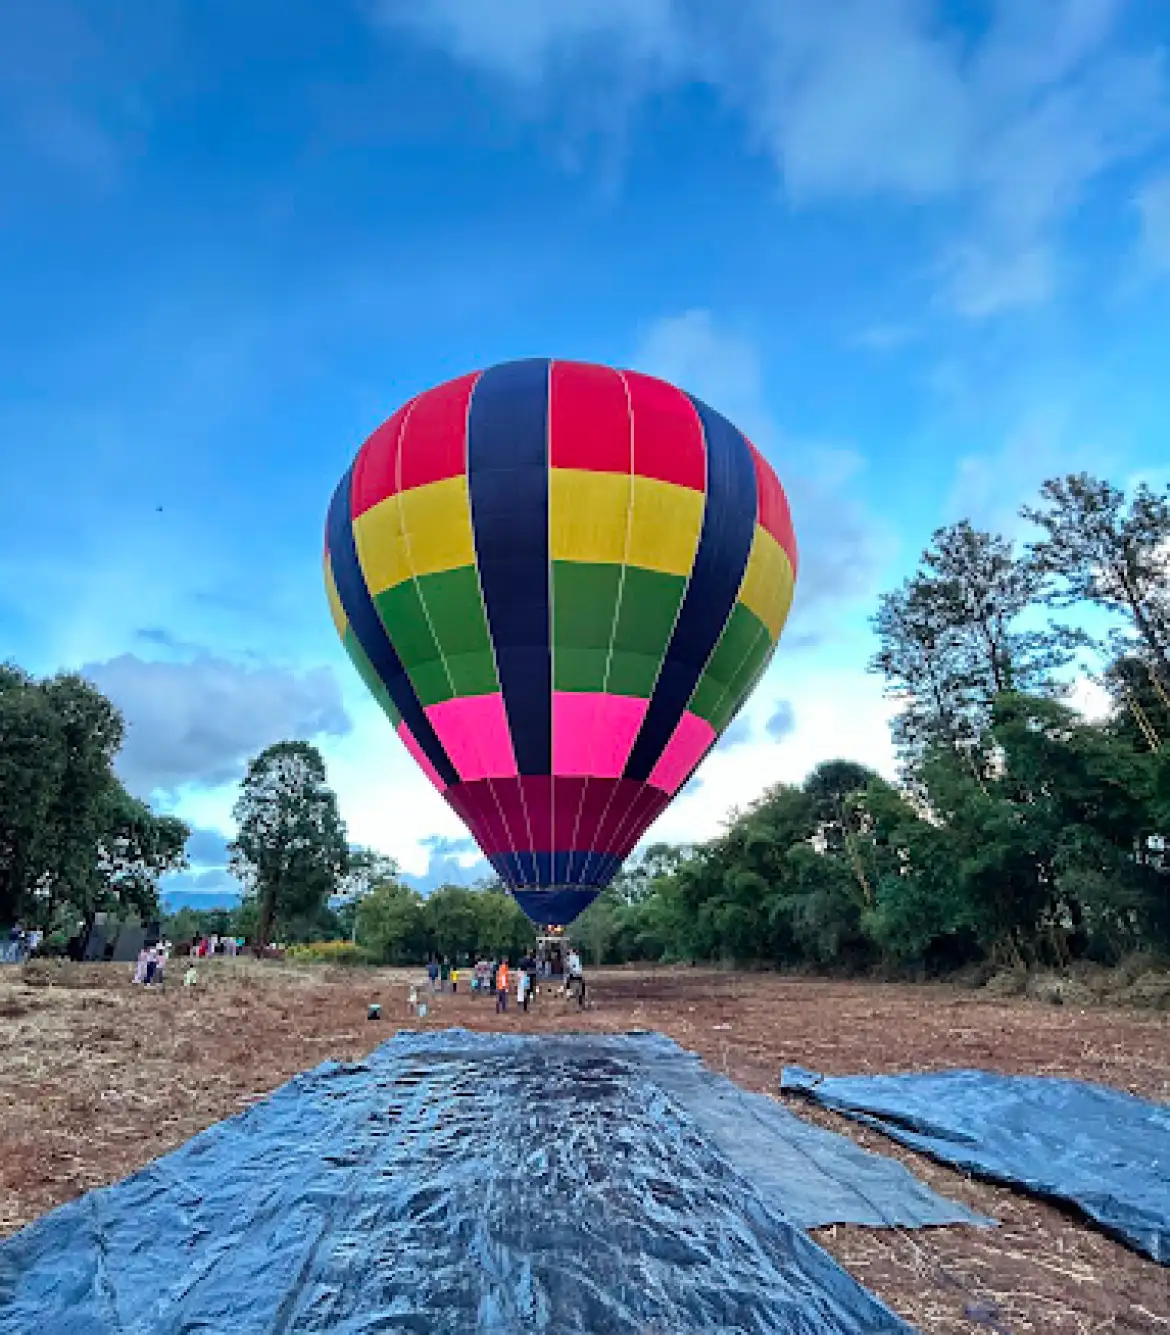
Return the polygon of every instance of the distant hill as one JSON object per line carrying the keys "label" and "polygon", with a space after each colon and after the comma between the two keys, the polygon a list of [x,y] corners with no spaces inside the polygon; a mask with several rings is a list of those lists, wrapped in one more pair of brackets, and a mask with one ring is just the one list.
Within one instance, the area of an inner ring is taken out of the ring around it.
{"label": "distant hill", "polygon": [[237,907],[241,898],[238,892],[227,890],[197,891],[192,890],[164,891],[160,898],[165,912],[174,913],[183,908],[200,909],[206,910]]}
{"label": "distant hill", "polygon": [[[202,909],[235,908],[241,901],[241,895],[221,869],[199,873],[179,873],[172,880],[188,881],[188,885],[161,885],[160,898],[165,912],[173,913],[183,908]],[[484,860],[469,868],[461,865],[454,857],[432,857],[428,871],[421,875],[401,873],[400,880],[426,898],[434,889],[445,884],[469,886],[492,872],[489,865]],[[189,883],[203,879],[208,888],[192,888]]]}

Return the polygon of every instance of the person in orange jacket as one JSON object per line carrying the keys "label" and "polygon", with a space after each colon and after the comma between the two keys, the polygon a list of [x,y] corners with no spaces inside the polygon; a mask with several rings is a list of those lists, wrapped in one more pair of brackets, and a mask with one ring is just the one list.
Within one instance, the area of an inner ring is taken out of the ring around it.
{"label": "person in orange jacket", "polygon": [[509,979],[509,969],[507,956],[499,966],[496,976],[497,1000],[497,1013],[506,1012],[508,995]]}

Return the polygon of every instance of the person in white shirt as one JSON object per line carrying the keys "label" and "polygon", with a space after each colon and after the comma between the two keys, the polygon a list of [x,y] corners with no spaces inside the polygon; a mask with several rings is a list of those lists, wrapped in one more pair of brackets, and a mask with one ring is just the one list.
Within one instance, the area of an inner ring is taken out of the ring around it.
{"label": "person in white shirt", "polygon": [[575,949],[571,949],[568,958],[565,983],[565,993],[567,997],[575,986],[577,990],[578,1005],[584,1007],[585,988],[582,965],[580,955]]}

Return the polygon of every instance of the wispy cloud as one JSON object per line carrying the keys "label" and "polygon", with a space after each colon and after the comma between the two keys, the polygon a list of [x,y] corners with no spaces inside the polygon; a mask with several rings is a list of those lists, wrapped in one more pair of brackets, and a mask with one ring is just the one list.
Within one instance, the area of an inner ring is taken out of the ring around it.
{"label": "wispy cloud", "polygon": [[0,116],[8,121],[9,135],[0,137],[0,155],[6,150],[15,160],[48,168],[73,185],[102,193],[119,183],[125,163],[143,146],[150,129],[149,101],[145,93],[153,77],[164,69],[173,42],[173,6],[168,3],[145,5],[133,0],[116,14],[65,0],[8,0],[0,9]]}
{"label": "wispy cloud", "polygon": [[241,778],[248,759],[269,744],[292,737],[311,739],[345,736],[352,726],[333,670],[324,666],[299,673],[276,667],[250,668],[207,653],[186,662],[151,662],[132,654],[123,654],[105,662],[86,664],[82,670],[123,711],[128,726],[125,744],[116,765],[128,788],[139,794],[172,793],[189,784],[214,788]]}
{"label": "wispy cloud", "polygon": [[744,430],[775,467],[792,505],[801,563],[793,625],[800,634],[810,634],[823,622],[827,631],[847,604],[871,594],[891,545],[884,527],[867,507],[856,486],[868,467],[864,456],[852,447],[794,440],[776,423],[765,397],[763,371],[758,348],[746,335],[718,327],[708,311],[692,310],[676,316],[662,318],[645,329],[634,356],[634,367],[663,377],[694,392]]}
{"label": "wispy cloud", "polygon": [[418,841],[429,855],[426,870],[420,874],[405,872],[402,877],[403,881],[424,895],[444,885],[471,886],[484,879],[494,877],[495,873],[471,838],[454,838],[442,835],[429,835]]}
{"label": "wispy cloud", "polygon": [[914,341],[919,333],[913,325],[902,323],[872,325],[858,332],[851,340],[855,345],[879,353],[894,351]]}
{"label": "wispy cloud", "polygon": [[[731,11],[682,0],[624,4],[619,0],[529,0],[502,8],[482,0],[384,0],[375,10],[382,26],[410,30],[465,63],[532,88],[551,82],[566,93],[589,79],[639,81],[644,96],[668,82],[708,84],[738,110],[752,139],[773,157],[791,202],[800,207],[871,198],[949,206],[950,237],[934,264],[941,298],[958,313],[974,320],[1046,300],[1059,282],[1061,229],[1095,182],[1164,141],[1170,128],[1170,96],[1162,52],[1126,44],[1121,0],[1057,0],[1040,6],[993,0],[989,18],[977,32],[960,32],[940,5],[922,0],[834,0],[816,6],[777,0],[744,0]],[[604,63],[569,58],[604,50]]]}
{"label": "wispy cloud", "polygon": [[965,455],[957,460],[954,481],[943,511],[946,523],[966,517],[978,526],[1012,536],[1021,534],[1027,526],[1018,513],[1022,504],[1034,502],[1043,480],[1082,470],[1109,474],[1113,461],[1108,443],[1095,435],[1083,435],[1072,400],[1055,398],[1037,403],[1014,423],[999,445],[982,453]]}
{"label": "wispy cloud", "polygon": [[795,711],[791,701],[781,699],[775,702],[774,706],[765,723],[765,730],[774,741],[781,741],[794,731],[796,724]]}

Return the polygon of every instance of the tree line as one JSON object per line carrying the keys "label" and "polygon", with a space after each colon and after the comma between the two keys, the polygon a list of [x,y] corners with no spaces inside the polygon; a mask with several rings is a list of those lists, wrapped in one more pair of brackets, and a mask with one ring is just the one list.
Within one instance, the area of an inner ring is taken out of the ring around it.
{"label": "tree line", "polygon": [[80,924],[101,911],[146,917],[158,914],[158,876],[185,866],[189,827],[173,816],[159,815],[128,793],[112,768],[124,737],[125,723],[121,713],[95,686],[76,674],[62,673],[40,680],[12,664],[0,664],[0,927],[18,924],[47,933],[47,939],[61,947]]}
{"label": "tree line", "polygon": [[[936,972],[982,959],[1005,965],[1064,966],[1077,957],[1112,962],[1132,951],[1170,951],[1170,507],[1170,491],[1139,485],[1130,493],[1081,473],[1045,482],[1037,504],[1022,509],[1035,535],[1023,545],[963,522],[936,530],[914,574],[880,598],[873,624],[879,646],[871,664],[899,708],[892,728],[901,770],[897,785],[850,761],[822,763],[801,785],[777,785],[731,819],[720,837],[693,849],[654,848],[587,912],[577,927],[600,959],[677,958],[856,968],[885,964]],[[1091,721],[1067,702],[1071,683],[1088,669],[1105,689],[1111,707],[1101,721]]]}
{"label": "tree line", "polygon": [[[593,962],[719,960],[759,966],[942,971],[973,962],[1062,966],[1079,957],[1109,962],[1135,951],[1170,952],[1170,490],[1139,485],[1129,493],[1082,473],[1049,481],[1023,513],[1034,535],[1023,545],[964,521],[936,530],[913,575],[880,597],[873,621],[878,648],[870,665],[898,706],[892,731],[899,762],[898,783],[845,759],[822,763],[800,784],[777,784],[730,818],[719,837],[697,846],[655,845],[633,861],[572,929]],[[172,939],[229,931],[258,943],[349,941],[351,958],[391,964],[521,953],[533,930],[498,882],[441,889],[425,898],[401,883],[394,860],[350,845],[321,755],[309,742],[289,741],[270,746],[250,763],[236,805],[230,866],[244,889],[240,909],[200,915],[186,909],[167,921]],[[40,682],[9,666],[0,670],[0,916],[46,927],[98,908],[155,913],[158,875],[184,866],[185,825],[130,798],[112,772],[124,725],[118,711],[86,681],[65,674]],[[1109,709],[1094,721],[1069,704],[1070,687],[1087,672],[1103,686]]]}
{"label": "tree line", "polygon": [[[1033,539],[1023,545],[964,521],[936,530],[913,575],[880,597],[873,621],[878,648],[870,665],[899,707],[892,727],[900,770],[896,784],[849,760],[823,762],[800,784],[778,784],[729,820],[720,836],[696,847],[653,846],[632,862],[571,930],[593,961],[716,960],[763,966],[941,972],[971,963],[1064,966],[1079,957],[1111,962],[1133,951],[1170,951],[1170,748],[1170,492],[1139,485],[1130,494],[1084,474],[1050,480],[1022,514],[1032,524]],[[356,908],[357,940],[370,959],[416,964],[432,953],[463,957],[521,949],[531,931],[497,884],[469,891],[448,887],[424,901],[389,874],[371,879]],[[1069,689],[1088,672],[1105,689],[1106,716],[1094,721],[1069,704]],[[249,825],[242,797],[241,831]]]}

